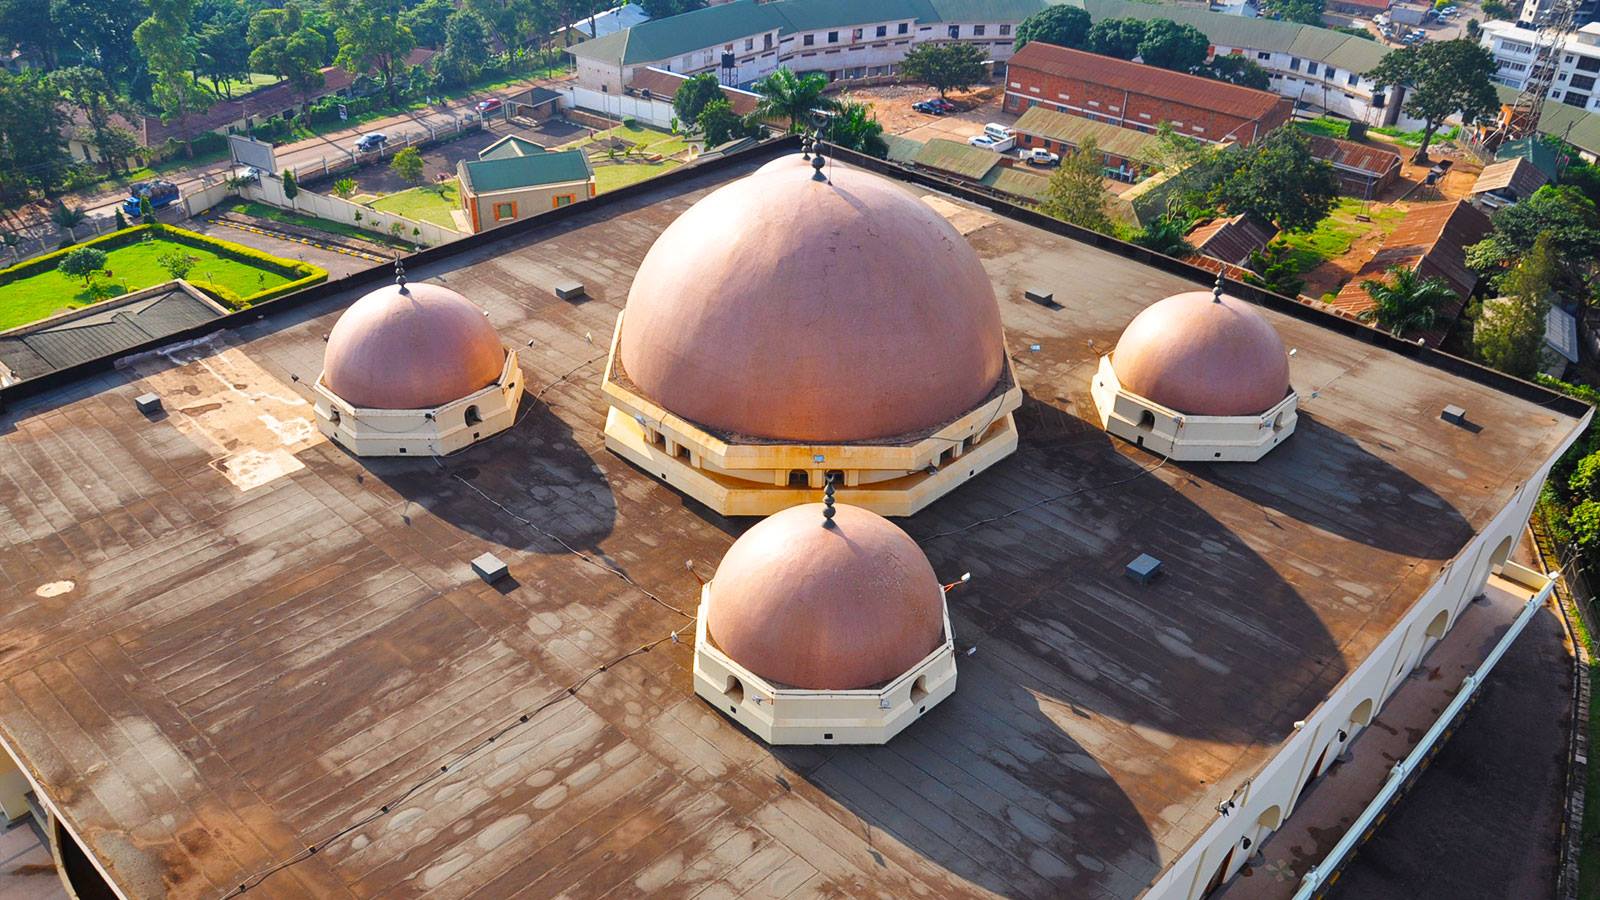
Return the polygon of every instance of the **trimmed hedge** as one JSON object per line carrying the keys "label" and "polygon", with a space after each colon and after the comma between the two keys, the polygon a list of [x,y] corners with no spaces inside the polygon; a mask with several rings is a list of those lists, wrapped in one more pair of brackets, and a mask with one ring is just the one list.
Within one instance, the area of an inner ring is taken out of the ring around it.
{"label": "trimmed hedge", "polygon": [[224,257],[260,268],[291,280],[287,283],[242,297],[221,286],[205,283],[201,289],[229,307],[242,308],[265,300],[272,299],[327,280],[328,272],[318,266],[277,257],[252,248],[183,229],[157,224],[141,224],[92,239],[0,270],[0,285],[57,268],[62,257],[77,249],[91,247],[108,251],[132,245],[144,240],[146,231],[167,241],[210,251]]}

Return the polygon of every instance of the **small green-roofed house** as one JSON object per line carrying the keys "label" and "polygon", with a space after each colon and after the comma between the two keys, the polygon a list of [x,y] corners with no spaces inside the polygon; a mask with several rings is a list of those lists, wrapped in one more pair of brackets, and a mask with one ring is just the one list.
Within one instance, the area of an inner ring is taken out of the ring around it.
{"label": "small green-roofed house", "polygon": [[520,152],[527,149],[507,142],[520,139],[508,138],[486,148],[484,152],[495,151],[495,157],[459,161],[457,168],[462,206],[474,233],[532,216],[547,210],[591,199],[596,195],[595,176],[586,156],[581,150]]}
{"label": "small green-roofed house", "polygon": [[478,153],[478,159],[482,160],[521,157],[545,152],[545,148],[536,143],[514,135],[508,135],[487,146]]}

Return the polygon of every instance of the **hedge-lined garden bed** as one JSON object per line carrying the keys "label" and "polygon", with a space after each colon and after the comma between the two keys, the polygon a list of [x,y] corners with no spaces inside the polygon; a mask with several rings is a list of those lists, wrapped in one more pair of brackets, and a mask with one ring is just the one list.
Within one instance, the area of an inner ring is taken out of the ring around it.
{"label": "hedge-lined garden bed", "polygon": [[[0,331],[19,326],[56,314],[173,279],[160,258],[177,252],[189,258],[192,266],[184,278],[226,305],[238,310],[328,279],[328,272],[315,265],[274,256],[239,244],[164,225],[138,225],[0,270]],[[57,268],[68,254],[83,247],[92,247],[108,254],[103,273],[96,276],[94,290],[81,278],[69,277]]]}

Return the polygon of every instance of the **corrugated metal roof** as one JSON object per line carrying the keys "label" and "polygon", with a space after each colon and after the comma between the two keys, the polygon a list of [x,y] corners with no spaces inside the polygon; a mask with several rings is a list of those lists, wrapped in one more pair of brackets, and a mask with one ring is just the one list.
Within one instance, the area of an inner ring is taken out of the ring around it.
{"label": "corrugated metal roof", "polygon": [[1194,229],[1186,238],[1199,253],[1233,265],[1243,265],[1249,258],[1251,252],[1262,250],[1276,235],[1278,229],[1245,214],[1241,214],[1233,217],[1218,219]]}
{"label": "corrugated metal roof", "polygon": [[[628,88],[638,92],[648,91],[652,96],[670,101],[689,76],[654,67],[644,67],[636,72]],[[754,112],[761,101],[760,95],[722,85],[721,92],[738,115],[744,116]]]}
{"label": "corrugated metal roof", "polygon": [[918,166],[952,174],[974,181],[980,180],[993,168],[999,164],[1000,159],[997,153],[954,141],[936,138],[926,142],[912,160]]}
{"label": "corrugated metal roof", "polygon": [[1056,0],[923,0],[932,10],[932,17],[921,21],[928,22],[972,23],[985,22],[1018,22],[1058,1]]}
{"label": "corrugated metal roof", "polygon": [[888,147],[887,157],[890,161],[903,164],[913,161],[916,155],[923,148],[923,143],[900,135],[884,134],[883,138]]}
{"label": "corrugated metal roof", "polygon": [[0,361],[16,379],[24,380],[84,362],[118,354],[138,346],[220,317],[223,311],[172,284],[138,292],[0,334]]}
{"label": "corrugated metal roof", "polygon": [[478,153],[478,159],[483,160],[520,157],[545,152],[545,148],[536,143],[514,135],[509,135],[487,146]]}
{"label": "corrugated metal roof", "polygon": [[1381,176],[1402,164],[1401,155],[1383,147],[1313,134],[1306,134],[1313,156],[1329,162],[1335,166],[1374,176]]}
{"label": "corrugated metal roof", "polygon": [[995,167],[980,182],[999,192],[1036,202],[1043,199],[1049,182],[1049,178],[1015,167]]}
{"label": "corrugated metal roof", "polygon": [[1182,103],[1196,108],[1214,110],[1241,118],[1253,120],[1267,115],[1287,101],[1281,95],[1133,62],[1034,41],[1015,53],[1008,64],[1012,80],[1016,80],[1016,71],[1030,69],[1060,77],[1080,80],[1150,97]]}
{"label": "corrugated metal roof", "polygon": [[769,5],[781,14],[784,21],[784,32],[811,31],[870,23],[912,20],[926,20],[934,14],[927,0],[790,0]]}
{"label": "corrugated metal roof", "polygon": [[1157,162],[1159,141],[1155,135],[1092,120],[1038,106],[1026,110],[1013,127],[1016,132],[1066,143],[1076,147],[1081,146],[1085,140],[1092,138],[1100,151],[1116,156],[1143,162]]}
{"label": "corrugated metal roof", "polygon": [[464,180],[463,188],[472,193],[480,194],[543,185],[587,180],[593,174],[583,150],[565,150],[487,160],[471,160],[461,163]]}
{"label": "corrugated metal roof", "polygon": [[[1600,115],[1562,103],[1545,103],[1537,129],[1542,134],[1560,139],[1591,154],[1600,155]],[[1500,103],[1504,106],[1512,104],[1518,96],[1518,91],[1501,85],[1495,85]],[[1514,144],[1521,145],[1523,140],[1501,147],[1503,153]],[[1540,159],[1534,158],[1534,162],[1544,167]],[[1553,170],[1547,170],[1547,174],[1553,174]]]}
{"label": "corrugated metal roof", "polygon": [[1167,19],[1197,27],[1214,45],[1288,53],[1319,62],[1325,62],[1347,71],[1364,72],[1375,66],[1390,50],[1377,42],[1310,25],[1213,12],[1206,10],[1120,0],[1067,0],[1089,12],[1093,21],[1118,18]]}
{"label": "corrugated metal roof", "polygon": [[1471,189],[1473,194],[1495,191],[1507,191],[1519,200],[1530,196],[1550,180],[1532,162],[1522,157],[1514,157],[1493,163],[1485,167]]}
{"label": "corrugated metal roof", "polygon": [[1579,335],[1576,317],[1570,312],[1558,306],[1552,305],[1546,319],[1546,332],[1545,341],[1552,349],[1570,362],[1579,363]]}

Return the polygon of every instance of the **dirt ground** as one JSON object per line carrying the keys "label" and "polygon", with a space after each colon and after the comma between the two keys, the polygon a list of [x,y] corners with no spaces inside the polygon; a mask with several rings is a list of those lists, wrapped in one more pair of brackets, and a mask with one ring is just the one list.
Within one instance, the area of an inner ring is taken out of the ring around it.
{"label": "dirt ground", "polygon": [[946,97],[961,109],[957,112],[943,117],[918,112],[910,107],[915,102],[937,96],[937,92],[921,85],[888,85],[851,90],[845,96],[851,100],[868,103],[886,132],[921,141],[937,138],[965,141],[969,137],[981,133],[983,125],[991,121],[1010,125],[1017,117],[1000,111],[1004,85],[995,84],[964,92],[951,91]]}

